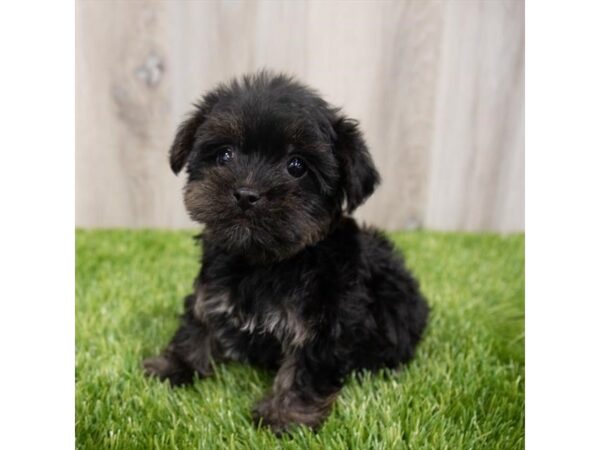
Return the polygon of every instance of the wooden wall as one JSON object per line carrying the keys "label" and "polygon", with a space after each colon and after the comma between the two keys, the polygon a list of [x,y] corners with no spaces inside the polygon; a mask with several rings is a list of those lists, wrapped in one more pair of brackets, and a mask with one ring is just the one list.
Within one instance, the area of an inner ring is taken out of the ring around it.
{"label": "wooden wall", "polygon": [[376,193],[356,214],[361,220],[391,229],[415,228],[516,231],[524,229],[524,3],[518,0],[376,1],[104,1],[78,0],[76,10],[76,225],[82,227],[191,227],[181,201],[182,177],[176,178],[168,169],[167,151],[177,125],[196,98],[219,81],[263,67],[290,72],[318,89],[329,102],[343,106],[347,114],[360,120],[384,182]]}

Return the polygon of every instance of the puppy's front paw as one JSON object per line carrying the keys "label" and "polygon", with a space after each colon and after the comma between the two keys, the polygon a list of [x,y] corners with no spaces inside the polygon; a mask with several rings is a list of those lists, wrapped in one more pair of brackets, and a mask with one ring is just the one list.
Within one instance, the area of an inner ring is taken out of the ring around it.
{"label": "puppy's front paw", "polygon": [[145,359],[142,364],[143,366],[145,375],[150,376],[154,376],[160,378],[164,377],[167,372],[168,374],[170,367],[170,361],[166,357],[162,356],[158,356]]}
{"label": "puppy's front paw", "polygon": [[296,424],[286,419],[282,413],[282,408],[278,404],[277,399],[271,396],[267,396],[255,405],[252,411],[252,418],[256,427],[267,427],[275,434],[279,436],[288,431]]}
{"label": "puppy's front paw", "polygon": [[177,386],[191,383],[193,380],[193,372],[187,368],[180,362],[174,359],[164,355],[160,355],[160,356],[148,358],[143,361],[143,368],[146,376],[155,377],[163,381],[168,379],[172,386]]}
{"label": "puppy's front paw", "polygon": [[328,407],[324,404],[301,401],[296,394],[289,392],[278,396],[276,395],[269,395],[255,405],[252,412],[252,417],[254,422],[257,427],[263,426],[268,428],[275,434],[279,436],[290,431],[301,425],[317,430],[322,424],[328,413]]}

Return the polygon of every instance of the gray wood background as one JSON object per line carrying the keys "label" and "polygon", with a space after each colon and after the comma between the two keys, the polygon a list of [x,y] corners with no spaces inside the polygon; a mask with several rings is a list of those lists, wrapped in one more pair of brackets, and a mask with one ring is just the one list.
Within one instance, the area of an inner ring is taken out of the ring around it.
{"label": "gray wood background", "polygon": [[182,175],[178,179],[168,170],[167,151],[175,129],[193,101],[217,82],[263,67],[289,72],[317,88],[331,103],[343,106],[348,115],[359,119],[384,182],[376,193],[356,214],[359,219],[390,229],[496,230],[501,231],[524,231],[524,4],[521,0],[373,1],[102,1],[80,0],[76,3],[76,225],[80,227],[148,227],[179,228],[192,226],[183,208],[181,197]]}

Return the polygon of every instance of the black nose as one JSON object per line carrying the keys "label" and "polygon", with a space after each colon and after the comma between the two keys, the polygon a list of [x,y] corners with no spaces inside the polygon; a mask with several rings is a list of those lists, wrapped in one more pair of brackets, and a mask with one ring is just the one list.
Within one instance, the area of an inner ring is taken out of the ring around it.
{"label": "black nose", "polygon": [[234,196],[239,206],[244,210],[245,210],[253,206],[260,198],[260,196],[258,192],[252,189],[246,188],[239,188],[234,192]]}

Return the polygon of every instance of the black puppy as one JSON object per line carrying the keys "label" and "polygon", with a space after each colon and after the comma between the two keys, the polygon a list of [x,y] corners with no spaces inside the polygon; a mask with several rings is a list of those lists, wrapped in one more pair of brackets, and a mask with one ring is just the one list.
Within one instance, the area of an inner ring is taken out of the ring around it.
{"label": "black puppy", "polygon": [[145,373],[169,380],[174,385],[192,382],[194,374],[209,376],[212,361],[243,361],[278,370],[271,391],[254,408],[253,419],[278,433],[300,423],[316,429],[326,418],[346,376],[352,371],[394,368],[410,360],[426,324],[429,309],[417,285],[388,240],[378,231],[360,228],[348,215],[370,195],[380,180],[356,122],[345,117],[308,88],[289,77],[262,72],[216,88],[204,97],[190,117],[180,126],[170,152],[170,165],[175,174],[187,167],[188,179],[184,195],[186,208],[193,219],[206,225],[201,238],[203,246],[202,266],[194,285],[194,293],[186,298],[181,326],[161,356],[144,360]]}

